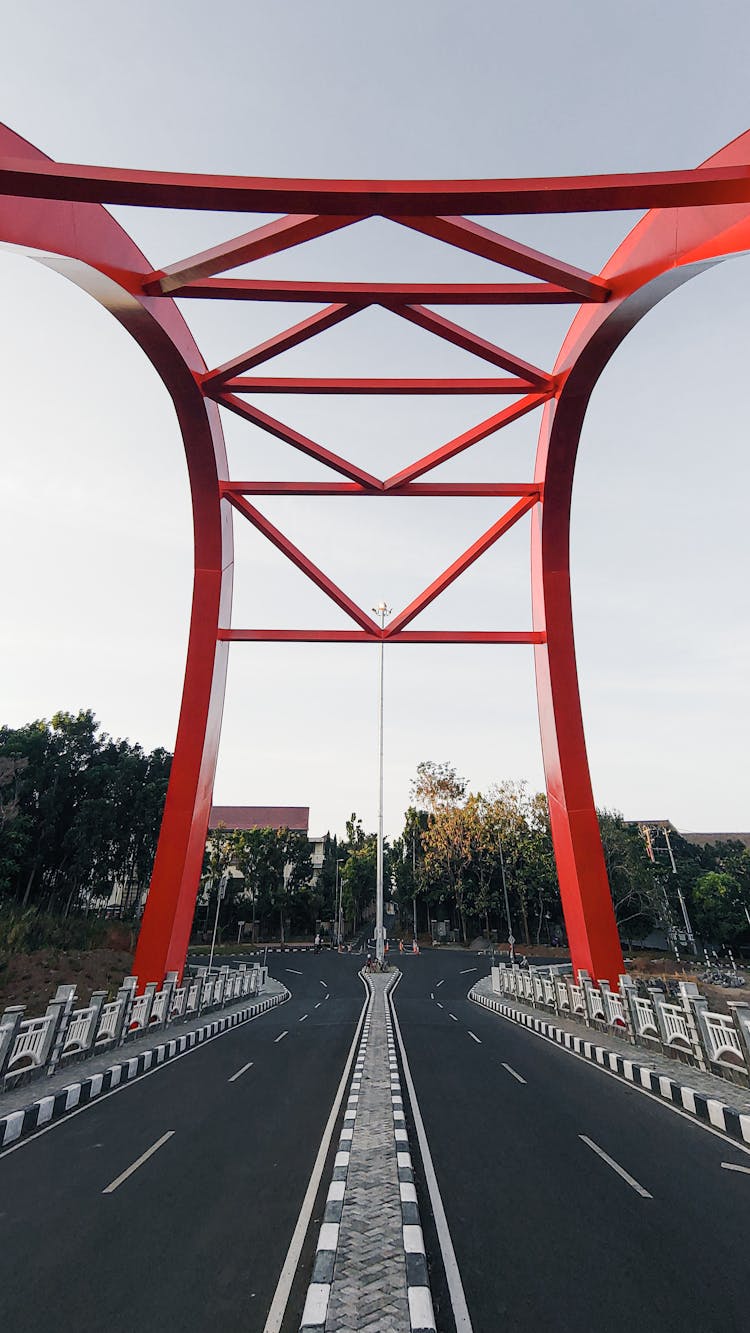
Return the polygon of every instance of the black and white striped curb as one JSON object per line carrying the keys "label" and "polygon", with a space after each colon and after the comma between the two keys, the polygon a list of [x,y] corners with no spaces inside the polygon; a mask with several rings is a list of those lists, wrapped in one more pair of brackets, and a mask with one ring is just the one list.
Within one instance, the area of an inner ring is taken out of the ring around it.
{"label": "black and white striped curb", "polygon": [[104,1094],[141,1076],[150,1070],[282,1003],[290,998],[290,992],[285,988],[273,995],[217,1018],[203,1026],[115,1064],[103,1072],[91,1075],[0,1118],[0,1149],[5,1148],[19,1139]]}
{"label": "black and white striped curb", "polygon": [[716,1099],[711,1098],[654,1070],[562,1029],[547,1021],[517,1010],[502,1002],[471,989],[469,999],[486,1008],[490,1008],[509,1020],[522,1025],[633,1084],[669,1102],[742,1143],[750,1144],[750,1116]]}
{"label": "black and white striped curb", "polygon": [[330,1184],[317,1243],[312,1275],[308,1289],[299,1333],[324,1333],[332,1284],[351,1153],[351,1147],[358,1105],[374,1000],[374,991],[370,988],[370,994],[365,1020],[358,1049]]}
{"label": "black and white striped curb", "polygon": [[386,1024],[391,1094],[397,1162],[409,1314],[412,1333],[435,1333],[436,1325],[429,1281],[423,1232],[421,1227],[413,1167],[408,1139],[390,1009],[390,988],[385,992],[386,1008]]}

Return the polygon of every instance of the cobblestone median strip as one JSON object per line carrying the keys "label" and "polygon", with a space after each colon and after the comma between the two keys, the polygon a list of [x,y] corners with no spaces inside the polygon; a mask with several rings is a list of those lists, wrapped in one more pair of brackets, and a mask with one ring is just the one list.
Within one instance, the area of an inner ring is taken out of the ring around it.
{"label": "cobblestone median strip", "polygon": [[172,1059],[288,1000],[291,992],[284,988],[269,996],[250,1003],[154,1047],[117,1062],[104,1071],[89,1075],[0,1118],[0,1151],[21,1138],[42,1128],[72,1111],[168,1062]]}
{"label": "cobblestone median strip", "polygon": [[435,1325],[405,1121],[387,995],[398,974],[367,976],[370,1000],[354,1071],[300,1329],[302,1333],[434,1333]]}
{"label": "cobblestone median strip", "polygon": [[469,992],[469,999],[478,1005],[492,1010],[508,1020],[523,1026],[636,1086],[640,1087],[744,1144],[750,1144],[750,1115],[745,1114],[717,1099],[707,1096],[695,1089],[678,1083],[669,1076],[565,1030],[550,1022],[515,1008],[485,992],[481,982]]}

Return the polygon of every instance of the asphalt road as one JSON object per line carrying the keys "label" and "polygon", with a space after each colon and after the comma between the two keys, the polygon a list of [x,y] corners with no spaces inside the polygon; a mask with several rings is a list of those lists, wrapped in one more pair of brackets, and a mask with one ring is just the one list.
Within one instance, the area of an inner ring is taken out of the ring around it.
{"label": "asphalt road", "polygon": [[[365,998],[355,957],[272,955],[272,973],[292,990],[291,1001],[176,1060],[0,1157],[0,1328],[5,1333],[134,1333],[197,1333],[215,1327],[227,1333],[261,1333]],[[152,1148],[151,1155],[115,1185]]]}
{"label": "asphalt road", "polygon": [[[669,1333],[673,1330],[739,1333],[750,1328],[750,1156],[612,1077],[465,999],[470,985],[488,970],[487,960],[448,950],[399,959],[404,975],[395,993],[396,1007],[475,1333],[521,1330]],[[745,1168],[738,1173],[722,1167],[722,1161]]]}

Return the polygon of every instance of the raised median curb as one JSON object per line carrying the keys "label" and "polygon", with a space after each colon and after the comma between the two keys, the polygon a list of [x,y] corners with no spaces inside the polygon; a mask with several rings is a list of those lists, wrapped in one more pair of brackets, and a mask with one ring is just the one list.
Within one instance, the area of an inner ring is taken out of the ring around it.
{"label": "raised median curb", "polygon": [[436,1333],[422,1229],[420,1221],[387,996],[398,976],[397,972],[388,979],[363,975],[371,995],[355,1064],[300,1327],[300,1333],[339,1333],[388,1328],[389,1333]]}
{"label": "raised median curb", "polygon": [[200,1027],[113,1064],[105,1071],[92,1074],[28,1105],[0,1117],[0,1150],[101,1096],[138,1078],[178,1056],[288,1000],[291,992],[284,988],[274,994],[222,1015]]}
{"label": "raised median curb", "polygon": [[614,1051],[562,1029],[550,1022],[514,1008],[493,996],[484,995],[474,987],[467,996],[472,1002],[496,1012],[503,1017],[530,1030],[619,1077],[625,1081],[667,1101],[681,1110],[744,1144],[750,1144],[750,1116],[717,1099],[711,1098],[696,1090]]}

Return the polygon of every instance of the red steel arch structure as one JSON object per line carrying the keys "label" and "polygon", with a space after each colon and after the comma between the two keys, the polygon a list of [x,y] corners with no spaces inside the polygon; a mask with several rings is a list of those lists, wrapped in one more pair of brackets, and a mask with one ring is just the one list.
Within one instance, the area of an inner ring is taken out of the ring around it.
{"label": "red steel arch structure", "polygon": [[[219,740],[229,643],[236,640],[419,643],[533,644],[551,826],[564,912],[575,968],[614,982],[623,965],[593,800],[579,699],[570,594],[569,539],[571,493],[580,434],[591,393],[604,367],[626,334],[662,298],[707,267],[750,248],[750,130],[694,170],[594,177],[443,182],[283,180],[124,170],[55,163],[7,128],[0,128],[0,242],[67,276],[110,310],[144,349],[172,397],[183,437],[193,504],[195,577],[184,687],[173,767],[134,968],[143,983],[183,969],[202,863]],[[491,528],[381,631],[379,625],[262,514],[249,497],[280,495],[398,497],[480,495],[513,502]],[[377,478],[266,413],[253,400],[279,393],[508,394],[511,404],[390,477]],[[470,284],[296,282],[224,276],[232,270],[371,217],[380,217],[521,273],[525,281]],[[257,373],[269,360],[371,305],[378,305],[488,362],[493,373],[475,379],[285,379]],[[249,521],[352,619],[349,630],[280,630],[232,627],[233,510]],[[531,512],[532,630],[424,631],[408,627],[431,602],[525,514]],[[587,273],[480,224],[476,218],[609,210],[647,210],[599,275]],[[103,204],[280,215],[228,242],[155,271]],[[218,367],[207,368],[174,297],[319,303],[320,311]],[[569,303],[577,308],[553,370],[541,370],[435,312],[434,306]],[[521,482],[454,483],[421,480],[444,462],[538,408],[541,422],[534,477]],[[329,469],[331,481],[262,483],[229,478],[219,404]]]}

